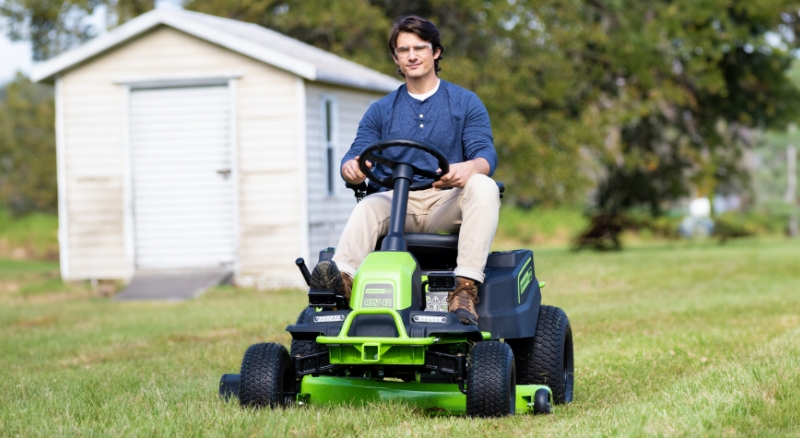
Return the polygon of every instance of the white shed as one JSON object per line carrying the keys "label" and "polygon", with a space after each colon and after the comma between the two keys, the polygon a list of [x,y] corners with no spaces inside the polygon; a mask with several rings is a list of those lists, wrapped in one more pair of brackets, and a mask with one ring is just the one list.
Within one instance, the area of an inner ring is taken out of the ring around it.
{"label": "white shed", "polygon": [[303,283],[293,261],[302,255],[313,267],[320,249],[334,245],[356,201],[338,176],[338,164],[354,138],[359,120],[370,104],[400,85],[400,81],[257,25],[176,9],[158,9],[141,16],[81,46],[37,66],[32,75],[35,81],[55,83],[61,270],[63,279],[131,279],[136,272],[185,268],[226,268],[234,273],[238,283],[268,287],[296,286]]}

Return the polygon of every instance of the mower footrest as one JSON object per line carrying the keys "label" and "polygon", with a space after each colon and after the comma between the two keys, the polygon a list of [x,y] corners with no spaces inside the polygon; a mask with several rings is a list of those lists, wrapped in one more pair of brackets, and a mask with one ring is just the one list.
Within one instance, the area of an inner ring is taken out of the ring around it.
{"label": "mower footrest", "polygon": [[427,351],[425,357],[425,364],[424,366],[426,369],[438,371],[442,373],[466,378],[466,356],[460,355],[451,355],[443,353],[431,351]]}
{"label": "mower footrest", "polygon": [[296,377],[301,378],[305,375],[317,375],[321,373],[335,368],[337,366],[330,363],[329,351],[325,351],[305,356],[293,358]]}
{"label": "mower footrest", "polygon": [[347,303],[342,295],[337,295],[333,289],[310,289],[308,294],[309,300],[309,307],[327,309],[337,309],[335,308],[343,309],[347,308]]}

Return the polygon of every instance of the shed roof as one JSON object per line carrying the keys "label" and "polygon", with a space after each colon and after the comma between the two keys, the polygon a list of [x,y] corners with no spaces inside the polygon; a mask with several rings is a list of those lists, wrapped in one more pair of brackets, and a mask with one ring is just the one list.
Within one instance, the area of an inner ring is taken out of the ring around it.
{"label": "shed roof", "polygon": [[258,25],[174,8],[159,8],[133,19],[103,35],[36,66],[33,70],[31,77],[34,81],[53,82],[56,76],[104,53],[160,25],[165,25],[214,44],[293,73],[308,80],[323,82],[356,88],[390,93],[402,83],[394,78]]}

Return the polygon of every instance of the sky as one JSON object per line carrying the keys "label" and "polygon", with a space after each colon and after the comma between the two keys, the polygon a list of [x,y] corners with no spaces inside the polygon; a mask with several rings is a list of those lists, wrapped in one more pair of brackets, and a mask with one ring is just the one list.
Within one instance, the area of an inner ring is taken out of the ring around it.
{"label": "sky", "polygon": [[[31,47],[30,43],[22,41],[18,42],[13,42],[8,39],[4,33],[0,33],[0,85],[10,82],[14,77],[17,71],[22,71],[25,75],[30,75],[33,65]],[[98,34],[105,33],[105,8],[98,8],[89,20],[98,30]],[[181,4],[181,0],[156,0],[156,7],[177,7]]]}
{"label": "sky", "polygon": [[31,48],[29,43],[25,42],[11,42],[4,34],[0,39],[0,67],[0,84],[4,84],[12,80],[17,70],[29,75],[33,64],[31,60]]}

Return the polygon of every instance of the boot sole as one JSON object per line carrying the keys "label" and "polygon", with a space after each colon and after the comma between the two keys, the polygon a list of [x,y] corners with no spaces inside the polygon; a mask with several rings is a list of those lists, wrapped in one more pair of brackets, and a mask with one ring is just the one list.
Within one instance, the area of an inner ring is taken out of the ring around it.
{"label": "boot sole", "polygon": [[311,274],[311,288],[316,289],[333,289],[337,294],[341,294],[343,290],[343,284],[342,275],[334,262],[326,260],[317,264]]}

